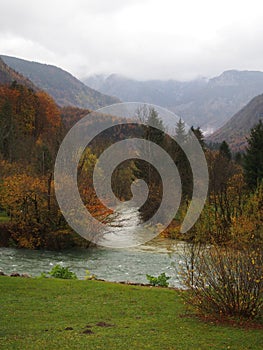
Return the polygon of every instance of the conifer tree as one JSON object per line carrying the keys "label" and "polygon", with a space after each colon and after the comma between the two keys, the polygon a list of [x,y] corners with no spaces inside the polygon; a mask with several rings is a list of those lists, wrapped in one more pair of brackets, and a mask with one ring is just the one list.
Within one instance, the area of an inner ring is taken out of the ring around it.
{"label": "conifer tree", "polygon": [[244,159],[244,168],[245,178],[246,182],[250,188],[254,189],[259,185],[263,178],[263,124],[261,119],[258,124],[253,128],[252,127],[250,135],[247,141],[248,141],[248,145]]}
{"label": "conifer tree", "polygon": [[204,136],[202,131],[200,127],[194,128],[192,125],[191,130],[192,132],[198,140],[202,148],[204,149],[206,145],[205,146]]}
{"label": "conifer tree", "polygon": [[220,146],[219,151],[220,155],[229,160],[230,161],[232,157],[232,156],[228,143],[225,141],[223,141]]}
{"label": "conifer tree", "polygon": [[186,131],[185,128],[185,123],[183,122],[181,118],[180,118],[176,125],[175,132],[175,138],[177,142],[182,144],[186,141],[187,137]]}

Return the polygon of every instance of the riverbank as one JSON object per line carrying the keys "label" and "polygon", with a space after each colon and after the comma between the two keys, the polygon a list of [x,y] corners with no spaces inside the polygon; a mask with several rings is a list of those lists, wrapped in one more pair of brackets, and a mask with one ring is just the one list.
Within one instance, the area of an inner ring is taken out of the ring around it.
{"label": "riverbank", "polygon": [[[4,213],[0,211],[0,247],[11,248],[38,250],[63,251],[70,249],[84,248],[88,248],[96,246],[95,244],[86,240],[68,227],[63,229],[59,229],[55,231],[50,231],[46,228],[40,226],[33,229],[31,226],[21,225],[12,220]],[[138,212],[128,207],[128,209],[124,209],[120,216],[116,222],[116,227],[109,229],[108,235],[117,234],[120,240],[123,240],[126,235],[126,239],[132,231],[136,232],[138,221]],[[181,234],[179,229],[180,225],[175,219],[158,237],[162,239],[181,240],[187,241],[185,236]],[[127,242],[127,246],[131,246],[129,239]]]}
{"label": "riverbank", "polygon": [[7,349],[74,349],[154,349],[158,350],[179,349],[234,349],[238,350],[261,349],[263,344],[262,330],[253,329],[249,330],[228,326],[205,323],[195,317],[186,308],[178,290],[133,286],[95,281],[61,280],[4,277],[0,276],[1,329],[0,334],[0,348]]}

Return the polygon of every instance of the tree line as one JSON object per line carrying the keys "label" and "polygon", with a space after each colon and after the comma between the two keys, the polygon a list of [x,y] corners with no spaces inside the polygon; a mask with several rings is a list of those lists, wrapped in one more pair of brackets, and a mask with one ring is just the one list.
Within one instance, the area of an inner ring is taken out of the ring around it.
{"label": "tree line", "polygon": [[[6,212],[11,219],[6,228],[8,235],[2,227],[0,238],[1,244],[37,249],[43,248],[60,249],[76,246],[87,246],[90,245],[70,229],[64,219],[57,204],[54,192],[53,169],[56,156],[61,141],[72,124],[89,112],[69,107],[60,109],[49,95],[41,91],[36,92],[15,82],[10,85],[0,86],[0,209]],[[137,117],[146,124],[138,128],[134,123],[119,125],[97,136],[82,155],[78,168],[79,189],[83,202],[91,213],[102,221],[108,220],[111,211],[99,201],[93,188],[92,173],[97,160],[104,149],[113,142],[133,136],[143,138],[154,142],[164,148],[175,162],[182,180],[182,199],[180,209],[170,226],[164,231],[163,235],[173,238],[185,239],[189,241],[198,240],[204,242],[226,242],[232,240],[262,240],[262,212],[263,144],[263,128],[261,120],[251,131],[246,152],[237,159],[233,156],[226,142],[222,143],[218,149],[212,149],[207,146],[200,128],[190,128],[201,144],[207,160],[210,180],[207,201],[199,220],[191,230],[184,236],[180,234],[180,225],[190,203],[193,189],[192,173],[188,159],[181,148],[165,131],[165,126],[154,108],[139,110]],[[130,184],[137,178],[145,180],[149,187],[149,197],[140,210],[141,219],[146,220],[152,216],[159,207],[162,196],[162,182],[159,174],[149,163],[135,159],[131,159],[119,165],[115,172],[112,181],[113,192],[123,201],[131,198]],[[175,139],[179,140],[182,145],[189,143],[191,139],[181,118],[174,126]]]}

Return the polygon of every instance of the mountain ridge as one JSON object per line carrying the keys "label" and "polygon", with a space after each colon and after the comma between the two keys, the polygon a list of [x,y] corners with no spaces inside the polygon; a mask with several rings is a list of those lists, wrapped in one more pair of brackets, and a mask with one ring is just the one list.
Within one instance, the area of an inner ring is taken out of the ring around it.
{"label": "mountain ridge", "polygon": [[262,94],[255,97],[244,107],[239,111],[222,127],[214,133],[207,138],[208,142],[216,143],[220,143],[226,141],[229,145],[233,152],[244,151],[247,145],[247,141],[246,140],[250,133],[250,130],[260,121],[258,120],[263,120],[263,94]]}
{"label": "mountain ridge", "polygon": [[0,58],[10,67],[32,81],[34,85],[51,95],[59,106],[75,106],[81,108],[96,109],[115,103],[120,102],[120,100],[97,91],[87,86],[71,74],[61,68],[52,65],[39,63],[5,55],[0,55]]}
{"label": "mountain ridge", "polygon": [[183,82],[174,80],[151,80],[141,81],[114,74],[108,76],[102,75],[97,75],[82,79],[84,83],[92,87],[96,86],[96,90],[115,96],[126,102],[132,102],[136,101],[140,102],[156,104],[169,109],[181,117],[189,125],[199,126],[205,130],[210,129],[214,130],[221,127],[236,113],[242,108],[254,97],[263,93],[263,72],[257,71],[251,71],[227,70],[220,75],[209,79],[205,78],[201,78],[190,81]]}
{"label": "mountain ridge", "polygon": [[25,77],[21,74],[17,72],[6,64],[0,57],[0,84],[10,84],[14,82],[17,82],[18,84],[25,85],[25,86],[34,90],[37,91],[38,89],[29,79]]}

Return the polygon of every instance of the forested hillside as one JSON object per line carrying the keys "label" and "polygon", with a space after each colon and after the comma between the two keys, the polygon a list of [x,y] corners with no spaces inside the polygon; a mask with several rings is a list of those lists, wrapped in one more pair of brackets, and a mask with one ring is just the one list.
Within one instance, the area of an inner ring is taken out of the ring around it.
{"label": "forested hillside", "polygon": [[24,85],[35,90],[37,90],[37,88],[30,80],[26,78],[21,74],[20,74],[7,65],[0,57],[0,84],[6,84],[11,83],[14,81],[15,81],[20,84]]}
{"label": "forested hillside", "polygon": [[[91,243],[83,239],[68,226],[59,208],[55,197],[53,176],[55,159],[60,145],[67,132],[76,122],[90,111],[73,107],[59,108],[52,97],[42,90],[35,90],[14,81],[10,84],[0,84],[0,215],[3,211],[8,219],[6,225],[1,225],[0,236],[0,245],[8,246],[13,245],[19,247],[35,249],[43,248],[52,249],[60,249],[78,246],[86,247]],[[101,219],[108,216],[110,211],[102,205],[96,196],[92,184],[92,177],[88,176],[96,161],[96,150],[100,151],[108,141],[102,138],[97,144],[93,153],[88,149],[82,154],[79,175],[79,190],[83,201],[91,213]],[[6,76],[8,81],[12,80],[14,71],[10,70]],[[96,119],[90,122],[96,123]]]}
{"label": "forested hillside", "polygon": [[108,105],[119,102],[119,99],[106,95],[88,87],[72,75],[60,68],[50,65],[27,61],[22,59],[2,55],[1,58],[6,64],[29,79],[39,88],[51,95],[59,106],[74,106],[84,108],[96,109]]}
{"label": "forested hillside", "polygon": [[[0,85],[0,212],[4,210],[10,221],[0,228],[0,245],[14,245],[20,247],[36,249],[40,248],[59,249],[76,245],[89,244],[83,240],[67,226],[57,204],[54,191],[53,171],[55,159],[61,142],[67,130],[66,125],[62,123],[61,111],[52,98],[44,91],[36,91],[14,81],[10,84]],[[99,209],[93,200],[94,209]],[[90,192],[84,188],[89,196]]]}

